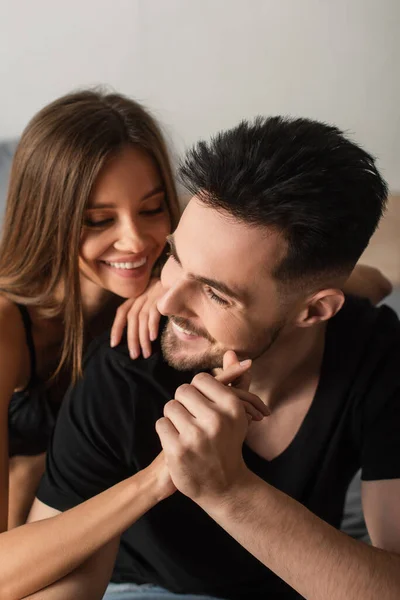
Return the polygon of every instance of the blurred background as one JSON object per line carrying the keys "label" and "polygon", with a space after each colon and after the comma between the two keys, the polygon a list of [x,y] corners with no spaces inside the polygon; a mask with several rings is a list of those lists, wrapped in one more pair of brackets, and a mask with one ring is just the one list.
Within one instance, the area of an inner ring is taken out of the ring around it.
{"label": "blurred background", "polygon": [[10,142],[0,148],[0,202],[4,202],[7,174],[15,140],[34,113],[51,100],[76,88],[104,84],[144,102],[162,122],[177,156],[193,141],[235,124],[242,118],[262,114],[286,114],[312,117],[337,124],[378,158],[379,165],[390,186],[392,196],[388,214],[367,250],[364,260],[381,268],[395,284],[400,283],[400,100],[400,1],[396,0],[242,0],[71,0],[62,2],[51,0],[0,0],[0,141]]}

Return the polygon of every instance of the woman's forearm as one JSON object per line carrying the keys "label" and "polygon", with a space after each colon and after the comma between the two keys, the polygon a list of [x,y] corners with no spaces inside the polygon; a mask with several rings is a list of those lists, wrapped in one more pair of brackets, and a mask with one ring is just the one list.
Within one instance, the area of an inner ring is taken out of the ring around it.
{"label": "woman's forearm", "polygon": [[146,469],[85,502],[63,513],[40,521],[32,522],[0,535],[0,559],[1,563],[0,582],[0,597],[4,600],[17,600],[33,593],[64,577],[79,567],[98,550],[121,533],[153,506],[174,491],[165,474],[163,465],[157,460]]}

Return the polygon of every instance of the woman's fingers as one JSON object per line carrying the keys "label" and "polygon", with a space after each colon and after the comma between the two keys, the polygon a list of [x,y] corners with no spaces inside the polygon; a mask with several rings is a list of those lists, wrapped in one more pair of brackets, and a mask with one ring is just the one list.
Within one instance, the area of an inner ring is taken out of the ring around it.
{"label": "woman's fingers", "polygon": [[151,345],[149,327],[149,313],[143,308],[139,315],[139,341],[142,352],[143,357],[146,358],[150,357],[151,353]]}
{"label": "woman's fingers", "polygon": [[141,311],[146,299],[144,298],[138,298],[135,302],[130,310],[127,315],[127,340],[130,356],[133,359],[139,358],[140,353],[139,323],[140,311]]}
{"label": "woman's fingers", "polygon": [[149,314],[149,329],[150,341],[154,341],[158,338],[159,327],[161,316],[156,306],[154,306],[150,309]]}
{"label": "woman's fingers", "polygon": [[135,299],[129,299],[118,307],[111,330],[110,343],[111,347],[118,345],[121,340],[123,332],[126,326],[127,320],[127,316],[131,308],[135,301]]}

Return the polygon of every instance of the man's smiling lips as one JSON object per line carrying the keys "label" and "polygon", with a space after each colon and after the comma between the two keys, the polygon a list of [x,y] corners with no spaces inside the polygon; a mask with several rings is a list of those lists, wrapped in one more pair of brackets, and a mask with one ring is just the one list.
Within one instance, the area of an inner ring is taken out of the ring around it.
{"label": "man's smiling lips", "polygon": [[190,331],[179,325],[172,320],[171,321],[171,325],[173,329],[176,336],[180,339],[184,341],[191,341],[201,339],[203,339],[202,336],[197,335],[197,334]]}

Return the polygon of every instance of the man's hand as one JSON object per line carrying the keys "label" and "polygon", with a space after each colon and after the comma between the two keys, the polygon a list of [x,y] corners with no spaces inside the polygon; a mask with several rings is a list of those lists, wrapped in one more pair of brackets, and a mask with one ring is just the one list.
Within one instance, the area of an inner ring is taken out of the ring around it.
{"label": "man's hand", "polygon": [[261,418],[269,414],[268,409],[260,399],[246,390],[227,386],[245,373],[235,356],[236,363],[232,365],[232,353],[224,360],[224,367],[231,363],[219,377],[219,381],[211,375],[204,373],[197,374],[190,384],[184,384],[177,389],[175,399],[166,404],[164,410],[164,417],[157,422],[156,429],[161,441],[170,475],[177,489],[195,501],[216,496],[220,497],[247,477],[248,471],[242,456],[242,447],[247,431],[249,410],[258,411]]}

